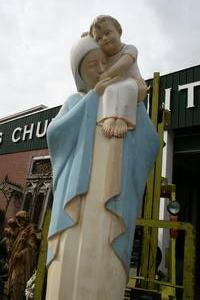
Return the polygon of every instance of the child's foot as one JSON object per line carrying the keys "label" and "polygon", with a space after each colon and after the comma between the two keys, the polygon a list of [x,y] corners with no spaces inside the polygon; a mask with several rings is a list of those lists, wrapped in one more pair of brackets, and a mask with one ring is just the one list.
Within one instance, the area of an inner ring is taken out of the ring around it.
{"label": "child's foot", "polygon": [[105,119],[102,126],[103,130],[103,132],[105,136],[110,138],[114,136],[115,124],[115,119],[113,118],[108,118],[106,119]]}
{"label": "child's foot", "polygon": [[128,130],[127,123],[122,119],[118,119],[115,121],[114,136],[120,138],[126,137],[124,136],[126,135]]}

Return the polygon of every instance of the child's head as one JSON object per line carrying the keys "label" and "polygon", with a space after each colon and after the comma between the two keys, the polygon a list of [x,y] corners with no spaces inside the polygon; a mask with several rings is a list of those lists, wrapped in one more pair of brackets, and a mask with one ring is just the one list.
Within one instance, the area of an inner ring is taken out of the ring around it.
{"label": "child's head", "polygon": [[121,42],[120,37],[121,39],[122,30],[121,26],[118,21],[114,18],[110,16],[105,15],[101,15],[96,18],[95,19],[90,27],[90,35],[97,41],[99,45],[105,53],[109,56],[111,56],[117,53],[121,48]]}

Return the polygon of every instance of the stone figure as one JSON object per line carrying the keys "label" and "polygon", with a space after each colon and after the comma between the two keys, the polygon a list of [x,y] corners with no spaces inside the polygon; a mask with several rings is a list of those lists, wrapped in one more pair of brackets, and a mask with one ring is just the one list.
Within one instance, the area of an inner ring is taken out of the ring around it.
{"label": "stone figure", "polygon": [[[146,84],[140,73],[137,62],[138,51],[134,45],[127,45],[121,42],[121,38],[122,30],[121,26],[117,20],[110,16],[105,15],[101,15],[94,20],[90,28],[90,35],[97,41],[105,56],[106,70],[101,74],[100,79],[108,78],[112,78],[119,75],[119,80],[115,83],[109,86],[105,91],[102,98],[102,110],[100,115],[98,115],[98,121],[103,124],[103,129],[106,136],[111,137],[113,136],[118,137],[124,137],[128,129],[134,129],[136,125],[136,112],[138,99],[140,101],[145,99],[147,89]],[[139,90],[139,95],[138,92],[138,86]]]}
{"label": "stone figure", "polygon": [[7,279],[8,273],[8,269],[7,256],[6,249],[5,240],[4,238],[0,238],[0,299],[3,299],[4,291],[4,286]]}
{"label": "stone figure", "polygon": [[47,261],[48,271],[46,300],[62,300],[66,299],[81,300],[123,300],[124,290],[128,276],[137,211],[143,197],[147,177],[156,157],[159,146],[158,136],[148,116],[143,102],[137,103],[137,125],[135,130],[129,130],[125,138],[106,137],[97,121],[100,97],[108,86],[114,83],[116,78],[99,80],[104,71],[103,58],[104,54],[95,40],[88,36],[80,39],[72,49],[71,56],[71,66],[78,92],[70,96],[64,104],[58,114],[48,126],[47,137],[53,172],[53,181],[54,199],[48,241],[48,257]]}
{"label": "stone figure", "polygon": [[9,218],[8,222],[7,220],[7,224],[8,226],[4,229],[5,241],[6,257],[6,261],[7,275],[5,279],[6,284],[5,285],[5,294],[8,294],[8,284],[7,280],[9,268],[9,261],[13,247],[15,241],[19,232],[19,228],[15,219],[13,218]]}
{"label": "stone figure", "polygon": [[13,246],[14,243],[16,239],[19,232],[19,226],[17,224],[16,220],[14,218],[10,218],[7,223],[8,227],[6,228],[5,229],[6,243],[7,255],[9,259],[11,254],[11,253]]}
{"label": "stone figure", "polygon": [[0,299],[4,298],[3,297],[4,288],[4,284],[7,278],[8,269],[7,256],[6,245],[6,241],[4,229],[5,223],[5,211],[0,208]]}
{"label": "stone figure", "polygon": [[29,213],[25,211],[19,211],[16,215],[16,221],[19,227],[19,232],[15,241],[13,245],[9,262],[8,290],[9,294],[10,300],[21,300],[25,299],[25,291],[26,283],[33,273],[36,266],[37,248],[37,238],[36,233],[34,227],[30,222]]}

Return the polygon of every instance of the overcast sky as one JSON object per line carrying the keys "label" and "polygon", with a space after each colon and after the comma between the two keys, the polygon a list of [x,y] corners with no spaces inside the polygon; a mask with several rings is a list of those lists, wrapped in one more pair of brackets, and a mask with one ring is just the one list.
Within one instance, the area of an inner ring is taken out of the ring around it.
{"label": "overcast sky", "polygon": [[153,72],[158,71],[161,75],[192,66],[200,64],[200,0],[93,0],[0,0],[0,118],[41,104],[51,107],[62,104],[69,94],[75,91],[75,87],[70,69],[69,56],[71,46],[81,33],[88,30],[90,24],[94,17],[100,14],[109,14],[118,19],[122,26],[123,30],[122,40],[127,43],[132,43],[138,48],[139,52],[138,60],[140,69],[144,78],[147,79],[152,77]]}

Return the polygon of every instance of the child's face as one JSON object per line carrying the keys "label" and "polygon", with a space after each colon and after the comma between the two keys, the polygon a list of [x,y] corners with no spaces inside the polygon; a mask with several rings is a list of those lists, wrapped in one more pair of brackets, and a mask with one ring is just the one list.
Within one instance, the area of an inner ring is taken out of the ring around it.
{"label": "child's face", "polygon": [[102,22],[99,26],[99,28],[94,28],[93,30],[93,34],[94,38],[98,43],[99,45],[106,55],[111,56],[119,52],[121,48],[121,42],[120,38],[121,36],[120,34],[113,23],[109,21],[104,21],[106,22]]}

